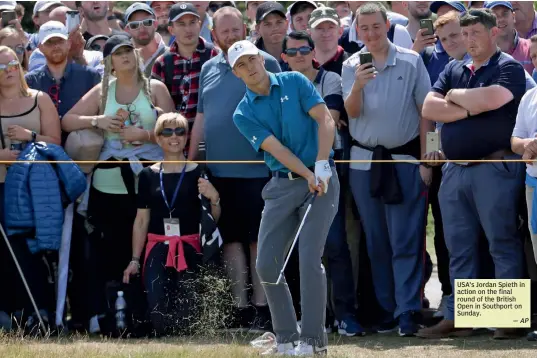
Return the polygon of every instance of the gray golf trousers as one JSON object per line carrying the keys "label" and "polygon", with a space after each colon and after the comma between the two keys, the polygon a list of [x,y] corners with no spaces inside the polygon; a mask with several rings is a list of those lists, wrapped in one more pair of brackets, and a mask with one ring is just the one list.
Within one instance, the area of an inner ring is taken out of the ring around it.
{"label": "gray golf trousers", "polygon": [[301,178],[295,180],[273,177],[263,190],[262,195],[265,205],[260,226],[258,243],[257,272],[265,290],[272,318],[273,327],[278,343],[284,343],[300,341],[319,347],[327,346],[327,336],[325,330],[327,287],[325,272],[321,260],[329,230],[338,209],[340,186],[336,170],[332,168],[333,177],[330,179],[328,192],[316,198],[305,222],[295,249],[299,249],[299,259],[302,320],[301,334],[298,333],[297,321],[290,292],[284,277],[278,286],[276,284],[287,255],[311,199],[307,181]]}

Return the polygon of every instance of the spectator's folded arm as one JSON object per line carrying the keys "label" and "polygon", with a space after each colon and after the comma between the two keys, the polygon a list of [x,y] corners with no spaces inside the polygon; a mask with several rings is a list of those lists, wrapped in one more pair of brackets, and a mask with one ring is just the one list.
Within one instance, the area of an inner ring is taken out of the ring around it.
{"label": "spectator's folded arm", "polygon": [[467,118],[467,111],[463,108],[453,103],[447,101],[442,94],[432,91],[427,96],[423,105],[422,114],[423,117],[431,121],[446,123],[454,122],[463,119]]}

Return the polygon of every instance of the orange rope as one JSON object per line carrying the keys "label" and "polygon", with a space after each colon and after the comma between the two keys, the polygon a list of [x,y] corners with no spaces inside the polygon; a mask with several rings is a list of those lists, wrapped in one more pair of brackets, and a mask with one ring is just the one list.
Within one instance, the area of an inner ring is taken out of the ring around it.
{"label": "orange rope", "polygon": [[[335,163],[346,163],[350,164],[355,163],[412,163],[416,164],[423,163],[432,164],[455,163],[507,163],[511,162],[518,163],[525,163],[528,161],[521,159],[510,159],[506,160],[438,160],[434,161],[426,160],[336,160]],[[113,161],[115,162],[107,161],[0,161],[0,164],[9,165],[17,163],[24,163],[63,164],[67,164],[74,163],[82,165],[87,165],[108,164],[112,163],[116,165],[119,164],[129,164],[131,161]],[[157,163],[180,164],[186,163],[209,164],[265,164],[265,161],[140,161],[136,163],[147,164]]]}

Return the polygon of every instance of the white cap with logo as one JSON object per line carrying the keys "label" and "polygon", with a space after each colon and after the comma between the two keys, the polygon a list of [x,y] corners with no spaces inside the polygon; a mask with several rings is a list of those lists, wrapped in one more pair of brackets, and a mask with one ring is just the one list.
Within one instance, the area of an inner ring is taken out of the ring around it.
{"label": "white cap with logo", "polygon": [[233,68],[240,57],[249,55],[247,56],[257,55],[260,53],[258,48],[251,42],[246,40],[242,40],[237,42],[230,47],[228,51],[228,59],[231,66]]}
{"label": "white cap with logo", "polygon": [[60,22],[56,21],[49,21],[42,25],[39,30],[39,44],[43,44],[50,39],[56,37],[66,40],[68,39],[68,32],[66,26]]}

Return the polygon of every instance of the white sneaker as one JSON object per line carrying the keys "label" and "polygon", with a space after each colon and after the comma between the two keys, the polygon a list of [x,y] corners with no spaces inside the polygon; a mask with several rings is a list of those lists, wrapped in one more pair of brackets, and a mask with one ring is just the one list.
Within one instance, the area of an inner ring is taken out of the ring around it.
{"label": "white sneaker", "polygon": [[443,318],[444,316],[444,311],[447,310],[447,301],[449,296],[442,296],[442,298],[438,308],[437,312],[434,313],[433,317],[436,318]]}
{"label": "white sneaker", "polygon": [[281,344],[276,344],[268,350],[264,351],[261,355],[267,355],[286,356],[294,356],[296,355],[295,351],[295,347],[293,343],[285,343]]}
{"label": "white sneaker", "polygon": [[295,349],[295,355],[298,356],[312,356],[323,355],[327,355],[327,348],[326,346],[321,348],[310,345],[303,342],[299,342]]}

